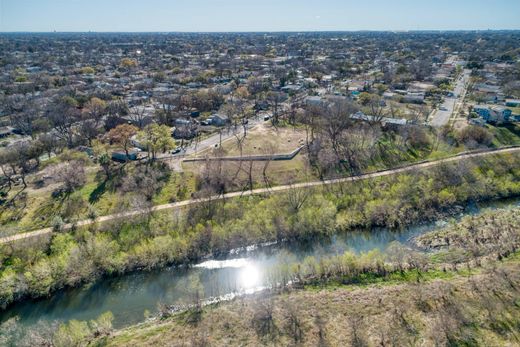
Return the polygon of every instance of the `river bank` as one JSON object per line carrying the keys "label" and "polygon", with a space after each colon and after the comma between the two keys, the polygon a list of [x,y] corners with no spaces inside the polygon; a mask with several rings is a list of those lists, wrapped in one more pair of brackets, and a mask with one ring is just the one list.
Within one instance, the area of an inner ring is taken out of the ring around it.
{"label": "river bank", "polygon": [[[256,296],[235,302],[226,303],[204,310],[200,321],[195,324],[187,324],[186,316],[180,315],[161,321],[147,323],[116,332],[95,342],[105,346],[171,346],[212,344],[252,346],[267,345],[338,346],[361,345],[430,345],[469,344],[493,346],[512,344],[516,341],[514,327],[519,320],[520,312],[514,302],[519,292],[511,286],[517,287],[520,283],[518,261],[497,264],[494,272],[487,269],[471,274],[455,274],[414,283],[408,282],[359,286],[354,285],[316,289],[297,290],[281,295]],[[496,290],[502,294],[499,300],[494,294]]]}
{"label": "river bank", "polygon": [[[335,255],[342,255],[350,250],[355,254],[366,254],[374,250],[382,254],[395,242],[410,247],[415,247],[410,241],[440,228],[447,222],[442,221],[419,225],[400,231],[385,229],[340,233],[311,242],[289,242],[250,247],[232,250],[224,257],[206,260],[188,267],[168,267],[151,271],[134,272],[128,275],[106,278],[90,285],[62,291],[47,299],[31,300],[12,306],[0,314],[2,322],[14,317],[19,317],[20,324],[30,327],[41,321],[91,320],[109,310],[114,316],[114,327],[120,328],[142,322],[148,316],[156,315],[161,311],[176,306],[191,304],[193,292],[198,290],[201,300],[213,300],[227,295],[230,298],[253,292],[272,284],[273,278],[281,279],[280,270],[286,271],[283,278],[294,278],[296,274],[288,272],[294,264],[313,261],[316,266],[322,258],[327,259]],[[505,202],[499,201],[468,207],[464,215],[470,216],[488,208],[502,208],[519,206],[520,200],[514,199]],[[460,214],[456,220],[464,219]],[[312,270],[318,273],[323,270]]]}
{"label": "river bank", "polygon": [[[413,251],[400,249],[387,250],[387,258],[381,258],[381,254],[362,254],[358,256],[346,253],[336,257],[313,261],[307,259],[296,267],[292,265],[290,277],[299,279],[296,291],[293,286],[203,308],[193,322],[193,307],[191,312],[176,314],[121,330],[95,341],[103,346],[188,345],[221,344],[250,346],[263,345],[418,345],[510,345],[518,341],[516,327],[520,321],[520,311],[517,303],[520,281],[520,267],[518,215],[520,209],[517,205],[512,208],[486,210],[479,214],[466,216],[445,226],[417,236],[410,241],[428,249],[428,262],[412,263]],[[425,247],[423,242],[447,238],[461,241],[449,245]],[[384,259],[390,260],[391,264],[385,264]]]}

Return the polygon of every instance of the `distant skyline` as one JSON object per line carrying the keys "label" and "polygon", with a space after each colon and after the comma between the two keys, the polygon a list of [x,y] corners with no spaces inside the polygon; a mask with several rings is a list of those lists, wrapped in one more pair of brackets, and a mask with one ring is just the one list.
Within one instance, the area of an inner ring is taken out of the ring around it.
{"label": "distant skyline", "polygon": [[236,0],[62,0],[0,0],[0,32],[34,32],[85,32],[89,31],[104,32],[185,32],[303,31],[414,30],[511,30],[520,29],[520,0],[373,0],[266,0],[258,1]]}

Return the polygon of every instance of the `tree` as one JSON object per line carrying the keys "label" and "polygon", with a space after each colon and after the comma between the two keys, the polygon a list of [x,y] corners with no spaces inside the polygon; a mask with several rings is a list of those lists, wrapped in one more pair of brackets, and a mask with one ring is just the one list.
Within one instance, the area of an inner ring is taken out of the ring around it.
{"label": "tree", "polygon": [[122,117],[129,115],[129,110],[127,104],[122,100],[116,100],[108,103],[106,108],[107,116],[104,123],[105,130],[109,131],[110,130],[118,125],[127,122]]}
{"label": "tree", "polygon": [[171,131],[168,126],[155,124],[151,124],[146,126],[143,131],[138,132],[138,139],[147,149],[150,161],[154,161],[158,152],[165,152],[175,147],[175,142],[171,135]]}
{"label": "tree", "polygon": [[131,138],[138,133],[138,128],[132,125],[126,124],[121,124],[114,128],[109,131],[106,135],[106,137],[111,144],[115,143],[119,145],[125,152],[127,159],[129,155],[129,148],[131,145]]}
{"label": "tree", "polygon": [[68,161],[70,162],[59,163],[49,169],[56,183],[61,183],[60,191],[66,193],[71,193],[77,189],[85,184],[86,180],[86,176],[84,167],[82,163],[78,161]]}
{"label": "tree", "polygon": [[119,65],[122,70],[129,71],[137,67],[138,65],[137,60],[129,58],[124,58],[120,60],[120,65]]}
{"label": "tree", "polygon": [[119,166],[116,162],[112,160],[110,151],[108,145],[101,142],[97,140],[93,140],[93,152],[97,162],[101,167],[105,175],[105,180],[109,180],[112,176],[112,175],[115,170],[115,168]]}
{"label": "tree", "polygon": [[10,115],[10,120],[13,127],[22,133],[29,135],[34,138],[34,133],[40,128],[38,125],[41,113],[41,106],[34,101],[33,99],[17,95],[6,98],[4,108]]}
{"label": "tree", "polygon": [[239,88],[234,96],[224,105],[222,109],[224,113],[228,116],[236,130],[239,124],[243,127],[243,131],[242,140],[247,136],[247,129],[248,119],[252,114],[252,110],[246,99],[245,99],[248,94],[247,89],[241,89]]}
{"label": "tree", "polygon": [[77,122],[79,122],[81,118],[81,114],[78,109],[78,102],[73,98],[69,96],[66,96],[56,99],[53,103],[47,113],[48,118],[52,127],[55,129],[57,136],[64,140],[69,148],[73,147],[77,129]]}
{"label": "tree", "polygon": [[35,169],[39,166],[39,157],[41,154],[41,149],[31,141],[21,141],[13,144],[0,152],[0,166],[5,176],[12,182],[14,176],[19,176],[23,184],[24,190],[27,186],[26,179],[26,175]]}
{"label": "tree", "polygon": [[283,103],[284,98],[283,94],[279,92],[271,92],[267,93],[266,99],[270,106],[272,110],[272,125],[277,126],[279,122],[280,113],[280,105],[282,101]]}
{"label": "tree", "polygon": [[81,133],[80,131],[81,136],[87,140],[90,146],[92,145],[92,141],[99,133],[99,128],[106,112],[107,105],[106,102],[96,97],[92,97],[86,104],[82,112]]}
{"label": "tree", "polygon": [[491,133],[485,128],[479,126],[469,125],[456,133],[456,135],[458,142],[463,144],[469,148],[476,148],[480,146],[487,146],[492,143],[493,138],[493,134]]}
{"label": "tree", "polygon": [[164,183],[168,176],[168,170],[165,170],[165,166],[157,165],[150,166],[146,165],[138,165],[131,175],[128,175],[124,178],[121,189],[125,192],[136,192],[141,196],[146,198],[146,202],[150,202],[155,194],[164,186]]}
{"label": "tree", "polygon": [[144,127],[144,122],[147,116],[146,106],[134,106],[136,107],[132,107],[129,111],[129,117],[132,123],[141,129]]}
{"label": "tree", "polygon": [[357,135],[350,132],[347,133],[347,129],[351,128],[353,123],[350,117],[357,109],[351,102],[344,100],[336,100],[322,110],[323,116],[320,126],[322,131],[330,143],[338,162],[347,170],[354,174],[358,173],[358,163],[355,148],[359,146],[359,138],[351,135]]}
{"label": "tree", "polygon": [[[379,95],[366,93],[365,92],[360,95],[361,104],[365,107],[362,108],[363,112],[373,117],[369,121],[370,125],[375,126],[381,126],[382,121],[386,114],[385,109],[385,103]],[[364,100],[361,98],[364,97]]]}
{"label": "tree", "polygon": [[102,314],[96,319],[89,322],[89,325],[93,335],[96,337],[108,335],[112,330],[112,323],[114,318],[113,313],[109,311]]}
{"label": "tree", "polygon": [[57,347],[74,347],[83,345],[90,334],[90,330],[88,326],[87,322],[83,322],[75,320],[72,320],[66,324],[62,324],[59,328],[54,337],[54,345]]}
{"label": "tree", "polygon": [[36,141],[36,145],[40,148],[42,152],[47,154],[50,159],[52,153],[60,152],[65,145],[61,140],[54,135],[50,133],[44,133],[39,135]]}
{"label": "tree", "polygon": [[99,122],[104,114],[106,113],[107,107],[107,103],[104,101],[96,97],[93,97],[86,103],[84,107],[83,112],[86,116],[89,119],[93,119]]}

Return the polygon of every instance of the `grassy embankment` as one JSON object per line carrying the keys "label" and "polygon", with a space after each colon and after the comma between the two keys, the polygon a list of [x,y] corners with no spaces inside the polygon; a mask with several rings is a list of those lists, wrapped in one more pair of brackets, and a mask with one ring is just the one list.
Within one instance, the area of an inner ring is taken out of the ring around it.
{"label": "grassy embankment", "polygon": [[494,270],[488,269],[471,273],[442,273],[438,276],[421,277],[421,283],[412,283],[416,277],[392,283],[365,286],[351,285],[316,289],[310,288],[279,295],[257,296],[205,309],[200,322],[191,325],[182,314],[164,321],[148,323],[118,332],[107,338],[93,342],[93,346],[192,346],[211,345],[244,346],[275,345],[332,346],[369,346],[436,345],[470,345],[495,346],[514,345],[518,343],[517,327],[520,322],[520,312],[518,300],[520,280],[519,263],[518,259],[499,264]]}

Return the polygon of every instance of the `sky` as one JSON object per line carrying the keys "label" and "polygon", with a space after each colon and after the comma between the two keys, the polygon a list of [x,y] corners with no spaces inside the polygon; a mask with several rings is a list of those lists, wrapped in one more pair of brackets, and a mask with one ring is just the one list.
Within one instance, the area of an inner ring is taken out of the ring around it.
{"label": "sky", "polygon": [[520,0],[296,0],[87,0],[0,0],[0,32],[27,31],[48,32],[52,31],[143,32],[169,32],[173,31],[196,32],[221,31],[346,31],[369,30],[457,30],[520,29]]}

